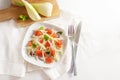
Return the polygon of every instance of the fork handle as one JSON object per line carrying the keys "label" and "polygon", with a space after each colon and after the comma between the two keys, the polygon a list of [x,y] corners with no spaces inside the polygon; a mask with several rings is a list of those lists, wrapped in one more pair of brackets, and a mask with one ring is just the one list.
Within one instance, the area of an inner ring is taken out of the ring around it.
{"label": "fork handle", "polygon": [[77,46],[78,45],[74,44],[74,42],[71,42],[72,54],[72,58],[71,69],[70,70],[72,74],[73,72],[74,76],[77,76],[77,72],[76,61],[76,56],[77,50]]}
{"label": "fork handle", "polygon": [[73,52],[74,48],[74,45],[72,41],[71,42],[71,53],[72,57],[71,64],[69,72],[72,73],[73,73],[74,68],[73,70],[74,64],[73,65],[74,62],[74,56],[73,58],[74,50]]}
{"label": "fork handle", "polygon": [[76,69],[75,56],[75,49],[74,51],[75,47],[74,49],[74,43],[72,41],[72,58],[73,62],[72,67],[72,72],[74,72],[74,77],[76,74]]}
{"label": "fork handle", "polygon": [[76,61],[77,49],[78,45],[77,47],[77,44],[74,44],[74,61],[75,59],[74,66],[74,76],[77,76],[77,72]]}

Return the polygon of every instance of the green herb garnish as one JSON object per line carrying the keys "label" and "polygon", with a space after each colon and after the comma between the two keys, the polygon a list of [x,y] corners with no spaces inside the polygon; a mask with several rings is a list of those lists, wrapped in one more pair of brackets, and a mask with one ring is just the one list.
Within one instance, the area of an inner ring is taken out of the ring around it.
{"label": "green herb garnish", "polygon": [[19,15],[19,19],[23,21],[25,21],[29,18],[25,15]]}
{"label": "green herb garnish", "polygon": [[42,25],[39,29],[39,30],[43,30],[44,28]]}
{"label": "green herb garnish", "polygon": [[58,31],[57,34],[62,35],[63,32],[62,31]]}
{"label": "green herb garnish", "polygon": [[33,43],[32,46],[34,48],[36,48],[36,44]]}
{"label": "green herb garnish", "polygon": [[44,35],[44,39],[46,42],[49,38],[47,35]]}

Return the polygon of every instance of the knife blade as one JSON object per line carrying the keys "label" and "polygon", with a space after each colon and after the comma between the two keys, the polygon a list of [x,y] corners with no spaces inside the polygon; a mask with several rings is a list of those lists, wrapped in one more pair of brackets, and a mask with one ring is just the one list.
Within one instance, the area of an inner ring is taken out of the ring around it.
{"label": "knife blade", "polygon": [[[79,22],[78,27],[77,25],[76,32],[74,38],[74,58],[76,61],[77,50],[80,37],[81,27],[81,22]],[[76,76],[77,75],[77,71],[76,64],[74,64],[74,75]]]}
{"label": "knife blade", "polygon": [[79,42],[81,29],[81,22],[79,22],[78,26],[77,26],[75,35],[74,40],[75,44],[78,44]]}

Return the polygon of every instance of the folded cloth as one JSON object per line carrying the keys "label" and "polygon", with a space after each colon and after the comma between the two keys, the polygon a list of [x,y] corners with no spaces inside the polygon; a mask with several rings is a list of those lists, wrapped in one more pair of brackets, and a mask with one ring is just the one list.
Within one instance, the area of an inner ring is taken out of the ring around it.
{"label": "folded cloth", "polygon": [[[41,70],[42,74],[44,72],[48,78],[52,80],[55,79],[56,79],[62,75],[69,70],[70,65],[71,61],[70,62],[71,58],[71,55],[69,45],[67,45],[68,47],[65,54],[66,54],[63,60],[62,59],[62,63],[54,67],[49,69],[41,68],[39,67],[26,62],[23,58],[21,54],[21,45],[24,38],[24,36],[28,27],[24,28],[20,27],[17,26],[14,20],[8,20],[10,21],[1,22],[0,25],[0,74],[5,74],[15,76],[23,77],[25,74],[25,72],[29,72],[37,70]],[[48,21],[44,21],[44,22],[52,24],[57,26],[65,30],[66,33],[67,31],[67,27],[69,23],[71,20],[71,18],[73,18],[71,14],[67,12],[63,11],[61,11],[61,14],[59,18],[53,19]]]}
{"label": "folded cloth", "polygon": [[21,45],[23,38],[23,37],[25,33],[25,29],[23,28],[17,28],[16,26],[16,22],[15,24],[14,20],[8,20],[10,21],[1,22],[0,25],[0,74],[5,74],[14,76],[18,76],[23,77],[25,74],[25,66],[24,62],[25,62],[21,55]]}

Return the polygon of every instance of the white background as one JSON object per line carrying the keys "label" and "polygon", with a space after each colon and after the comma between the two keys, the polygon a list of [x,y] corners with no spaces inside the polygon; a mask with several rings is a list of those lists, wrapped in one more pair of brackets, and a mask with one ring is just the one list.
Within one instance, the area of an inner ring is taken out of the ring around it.
{"label": "white background", "polygon": [[[70,77],[66,74],[62,76],[58,79],[56,80],[120,80],[120,4],[119,0],[57,0],[60,8],[68,11],[71,12],[76,15],[82,17],[83,23],[81,36],[80,43],[79,51],[77,56],[77,60],[78,76],[74,77]],[[5,75],[0,76],[0,80],[40,80],[39,72],[32,72],[34,73],[29,73],[23,78],[19,78],[4,76]],[[7,4],[9,5],[10,0],[0,0],[0,9],[5,8],[6,8]]]}

